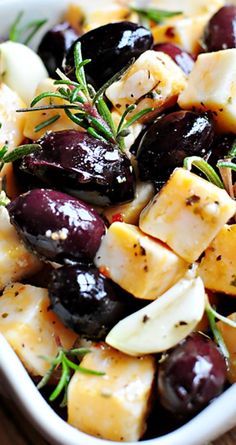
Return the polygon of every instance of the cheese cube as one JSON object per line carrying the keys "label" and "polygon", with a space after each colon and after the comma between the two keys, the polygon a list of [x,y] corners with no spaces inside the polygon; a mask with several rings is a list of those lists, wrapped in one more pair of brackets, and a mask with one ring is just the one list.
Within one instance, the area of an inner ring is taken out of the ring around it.
{"label": "cheese cube", "polygon": [[229,226],[225,225],[217,235],[210,245],[206,250],[199,267],[199,273],[203,280],[206,288],[211,290],[236,296],[236,254],[235,256],[236,248],[236,224]]}
{"label": "cheese cube", "polygon": [[36,87],[40,81],[48,76],[46,69],[40,57],[31,49],[25,45],[17,42],[8,41],[0,44],[0,79],[13,90],[17,92],[23,101],[28,105],[33,98]]}
{"label": "cheese cube", "polygon": [[[157,114],[162,110],[175,104],[180,93],[186,87],[186,77],[182,70],[177,65],[166,53],[150,50],[143,53],[119,80],[111,85],[106,91],[107,96],[119,113],[123,114],[128,105],[137,104],[136,109],[127,116],[129,117],[146,108],[152,107],[156,110],[152,113]],[[150,118],[150,113],[147,117]]]}
{"label": "cheese cube", "polygon": [[122,2],[118,0],[97,0],[89,1],[85,2],[84,0],[74,0],[73,3],[69,4],[65,19],[69,22],[72,27],[77,30],[77,32],[81,33],[81,29],[83,26],[83,31],[86,32],[97,27],[104,25],[108,23],[127,19],[130,13],[129,9],[127,5],[128,1]]}
{"label": "cheese cube", "polygon": [[146,419],[149,411],[152,386],[155,375],[155,367],[153,358],[149,356],[138,358],[128,356],[105,346],[86,355],[81,362],[81,366],[98,371],[106,372],[104,376],[95,376],[77,372],[73,375],[68,388],[68,422],[75,427],[88,434],[112,441],[138,441],[142,436],[146,428]]}
{"label": "cheese cube", "polygon": [[24,103],[15,91],[11,90],[6,84],[2,83],[0,85],[0,120],[1,124],[0,137],[0,146],[7,144],[10,149],[20,145],[24,138],[23,134],[23,130],[26,116],[22,113],[17,113],[16,110],[24,107],[26,105]]}
{"label": "cheese cube", "polygon": [[149,205],[141,214],[140,219],[140,228],[146,233],[166,243],[181,257],[187,261],[192,262],[196,261],[224,225],[234,214],[236,210],[236,204],[229,196],[226,191],[219,188],[211,183],[188,171],[182,168],[178,168],[174,172],[167,183]]}
{"label": "cheese cube", "polygon": [[106,208],[103,214],[110,224],[116,221],[120,221],[136,225],[138,224],[139,218],[141,212],[149,202],[154,195],[154,188],[152,184],[147,182],[146,183],[142,182],[138,182],[136,186],[135,198],[131,202],[124,204],[113,206]]}
{"label": "cheese cube", "polygon": [[180,2],[176,2],[176,0],[150,0],[149,5],[150,8],[162,9],[170,11],[180,11],[186,16],[198,15],[202,14],[209,13],[213,14],[225,4],[225,0],[211,0],[207,2],[204,0],[181,0]]}
{"label": "cheese cube", "polygon": [[178,103],[181,108],[186,109],[194,109],[205,112],[210,110],[220,132],[235,132],[236,120],[236,48],[231,49],[208,53],[199,55],[191,73],[186,87],[179,97]]}
{"label": "cheese cube", "polygon": [[14,227],[10,223],[8,211],[4,206],[0,206],[0,260],[0,289],[2,289],[9,283],[26,277],[35,273],[41,269],[41,263],[35,255],[30,253],[25,247],[23,243],[20,239]]}
{"label": "cheese cube", "polygon": [[75,333],[71,331],[62,324],[54,313],[49,310],[50,303],[47,290],[19,283],[15,283],[5,289],[0,299],[0,331],[5,337],[15,351],[26,368],[32,375],[39,376],[43,376],[50,367],[50,363],[41,356],[46,356],[55,357],[58,349],[55,338],[59,337],[63,347],[68,348],[72,347],[77,337]]}
{"label": "cheese cube", "polygon": [[168,42],[176,45],[189,52],[193,54],[198,54],[201,48],[200,42],[200,38],[202,37],[204,29],[209,20],[211,16],[207,14],[188,17],[181,17],[177,16],[166,20],[163,24],[157,25],[152,28],[153,35],[155,44],[159,43]]}
{"label": "cheese cube", "polygon": [[[58,110],[48,109],[50,110],[34,111],[26,113],[26,120],[24,128],[24,136],[30,139],[35,140],[43,136],[47,130],[53,131],[57,131],[71,129],[75,129],[81,131],[81,128],[70,120],[66,115],[63,109],[56,109]],[[36,96],[48,91],[53,92],[57,92],[57,87],[54,83],[53,79],[48,78],[40,82],[36,90],[35,95]],[[40,106],[50,105],[52,103],[59,105],[66,103],[66,102],[58,98],[44,98],[37,104]],[[58,114],[60,118],[49,126],[50,127],[45,127],[39,131],[35,132],[35,127],[41,123],[49,119]]]}
{"label": "cheese cube", "polygon": [[188,264],[171,251],[168,247],[144,234],[135,226],[124,223],[114,222],[109,228],[101,243],[100,247],[95,258],[95,264],[101,271],[105,271],[111,279],[136,297],[151,300],[155,299],[179,280],[185,273],[188,268]]}
{"label": "cheese cube", "polygon": [[[232,327],[225,323],[221,321],[220,320],[217,324],[217,325],[221,333],[226,346],[230,356],[229,359],[229,363],[228,376],[229,380],[232,384],[236,382],[236,352],[235,331],[236,333],[235,327]],[[231,321],[236,322],[236,312],[227,317]]]}

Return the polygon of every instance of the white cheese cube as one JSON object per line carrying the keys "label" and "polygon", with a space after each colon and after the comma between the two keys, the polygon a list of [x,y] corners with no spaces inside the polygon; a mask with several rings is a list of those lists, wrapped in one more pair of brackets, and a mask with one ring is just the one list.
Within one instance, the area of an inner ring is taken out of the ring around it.
{"label": "white cheese cube", "polygon": [[[24,136],[30,139],[35,140],[43,136],[46,131],[57,131],[71,129],[75,129],[81,131],[81,128],[70,119],[66,115],[63,109],[54,110],[52,109],[50,110],[35,111],[26,113],[26,119],[24,129]],[[57,92],[57,87],[54,83],[54,79],[46,78],[41,81],[36,89],[35,96],[37,96],[45,92]],[[52,102],[57,105],[61,105],[67,103],[59,98],[44,98],[37,104],[40,106],[50,105]],[[61,117],[49,126],[44,128],[39,131],[35,131],[35,127],[43,122],[48,120],[57,114]]]}
{"label": "white cheese cube", "polygon": [[180,93],[186,87],[186,77],[182,70],[177,65],[166,53],[150,50],[143,53],[119,80],[111,85],[106,91],[107,96],[119,113],[123,114],[128,105],[137,104],[136,109],[127,116],[130,117],[143,109],[151,107],[155,109],[153,113],[155,114],[166,108],[175,104]]}
{"label": "white cheese cube", "polygon": [[211,111],[219,131],[224,132],[235,132],[236,122],[236,48],[209,53],[199,55],[191,73],[186,87],[179,97],[178,103],[181,108],[186,109],[195,109],[201,111]]}
{"label": "white cheese cube", "polygon": [[236,296],[236,254],[235,256],[236,248],[236,224],[228,226],[226,224],[217,235],[205,252],[199,267],[199,274],[202,278],[207,289]]}
{"label": "white cheese cube", "polygon": [[0,228],[1,226],[0,235],[0,289],[2,289],[8,284],[13,281],[17,281],[35,273],[41,268],[41,263],[36,256],[29,252],[25,247],[23,243],[20,239],[14,227],[10,223],[8,211],[4,206],[0,206]]}
{"label": "white cheese cube", "polygon": [[98,268],[109,276],[111,279],[136,297],[151,300],[155,299],[179,280],[185,273],[188,268],[188,264],[171,251],[168,247],[144,234],[135,226],[125,223],[115,222],[109,228],[101,243],[100,247],[95,258],[95,263]]}
{"label": "white cheese cube", "polygon": [[72,347],[77,337],[76,334],[64,326],[53,312],[49,310],[50,303],[47,290],[28,285],[24,285],[20,283],[15,283],[5,289],[0,299],[0,331],[5,337],[15,351],[26,368],[32,375],[39,376],[43,376],[50,367],[50,363],[41,356],[45,356],[56,357],[58,348],[55,337],[59,337],[63,347],[68,348]]}
{"label": "white cheese cube", "polygon": [[152,184],[147,182],[137,182],[135,196],[134,200],[128,203],[109,207],[105,209],[103,214],[110,224],[116,221],[125,222],[131,224],[138,225],[139,217],[141,212],[150,201],[154,195],[154,188]]}
{"label": "white cheese cube", "polygon": [[[152,28],[152,31],[154,39],[154,44],[159,43],[168,42],[179,46],[183,49],[193,54],[198,54],[201,48],[200,40],[203,35],[203,31],[211,16],[212,15],[206,14],[201,15],[196,15],[188,17],[182,17],[176,16],[172,18],[167,19],[163,24],[157,25]],[[179,9],[181,10],[181,6]]]}
{"label": "white cheese cube", "polygon": [[181,257],[190,262],[196,261],[224,225],[234,214],[236,210],[236,203],[229,196],[226,191],[217,187],[211,183],[192,173],[182,168],[178,168],[174,172],[167,183],[160,192],[142,212],[140,218],[140,228],[146,233],[166,243]]}
{"label": "white cheese cube", "polygon": [[105,439],[115,441],[138,441],[142,436],[146,428],[146,419],[149,411],[152,386],[155,375],[155,367],[153,358],[150,356],[139,358],[130,357],[112,349],[107,347],[103,347],[92,352],[86,355],[81,362],[81,366],[98,371],[106,372],[104,376],[95,376],[76,372],[72,378],[68,388],[68,422],[72,425],[85,433]]}
{"label": "white cheese cube", "polygon": [[48,76],[45,66],[39,56],[32,50],[28,47],[20,43],[8,41],[0,44],[0,79],[13,90],[17,92],[23,101],[28,105],[33,98],[37,86],[40,81]]}
{"label": "white cheese cube", "polygon": [[23,134],[23,130],[25,122],[25,114],[21,113],[17,113],[16,110],[24,107],[26,105],[24,103],[15,91],[12,91],[6,84],[2,83],[0,85],[0,121],[1,125],[0,136],[0,145],[1,147],[6,144],[8,145],[9,149],[14,148],[22,142],[24,138]]}

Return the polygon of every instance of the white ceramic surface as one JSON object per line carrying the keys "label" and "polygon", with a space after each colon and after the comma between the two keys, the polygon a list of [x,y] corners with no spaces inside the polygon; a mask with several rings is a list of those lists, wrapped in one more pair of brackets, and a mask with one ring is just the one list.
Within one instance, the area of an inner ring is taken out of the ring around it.
{"label": "white ceramic surface", "polygon": [[[60,445],[106,445],[119,444],[116,442],[112,442],[99,439],[89,436],[71,427],[59,417],[49,406],[41,396],[19,360],[4,338],[0,334],[0,387],[12,397],[28,418],[51,444]],[[184,426],[174,432],[157,439],[141,442],[145,445],[204,445],[218,437],[234,426],[236,423],[236,383],[191,421]],[[33,46],[37,45],[37,41],[52,24],[58,22],[70,0],[25,0],[22,2],[19,0],[0,0],[0,25],[1,35],[6,34],[18,11],[25,10],[24,20],[44,18],[48,19],[47,23],[40,32],[33,44]]]}

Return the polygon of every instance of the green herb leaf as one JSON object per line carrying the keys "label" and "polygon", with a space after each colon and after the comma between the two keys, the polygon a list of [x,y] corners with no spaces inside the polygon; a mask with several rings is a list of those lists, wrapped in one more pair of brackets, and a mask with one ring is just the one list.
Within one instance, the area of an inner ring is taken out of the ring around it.
{"label": "green herb leaf", "polygon": [[24,13],[21,10],[17,16],[10,29],[9,34],[9,40],[16,42],[20,42],[26,45],[28,45],[31,40],[39,30],[47,21],[48,20],[44,19],[32,21],[28,23],[22,27],[19,27],[19,25]]}
{"label": "green herb leaf", "polygon": [[46,98],[57,98],[65,100],[67,99],[67,97],[58,92],[53,92],[47,91],[49,92],[44,92],[34,98],[30,105],[30,107],[33,107],[39,102],[43,99]]}
{"label": "green herb leaf", "polygon": [[231,149],[226,157],[228,158],[232,158],[236,157],[236,138],[233,144]]}
{"label": "green herb leaf", "polygon": [[228,168],[234,171],[236,171],[236,164],[232,162],[228,161],[224,161],[222,160],[218,162],[217,165],[218,168]]}
{"label": "green herb leaf", "polygon": [[207,301],[206,308],[206,310],[212,314],[213,314],[214,317],[219,320],[231,327],[236,328],[236,322],[220,314],[210,305],[209,301]]}
{"label": "green herb leaf", "polygon": [[52,376],[55,371],[61,368],[61,376],[59,381],[57,385],[54,390],[49,397],[49,401],[55,401],[64,390],[64,396],[62,402],[60,406],[65,406],[67,401],[67,391],[70,380],[73,372],[80,372],[92,375],[102,376],[106,373],[82,367],[78,364],[69,359],[68,357],[74,357],[83,356],[92,351],[86,348],[78,348],[70,350],[66,350],[61,347],[59,347],[57,356],[52,359],[47,357],[43,357],[51,363],[51,367],[45,375],[41,380],[37,386],[38,390],[42,388],[48,383]]}
{"label": "green herb leaf", "polygon": [[26,144],[18,147],[9,153],[4,155],[5,156],[1,159],[4,163],[13,162],[35,151],[36,150],[41,149],[41,146],[38,144]]}
{"label": "green herb leaf", "polygon": [[155,108],[146,108],[137,113],[129,119],[127,121],[123,127],[123,129],[127,129],[129,127],[144,116],[145,115],[155,110],[153,109]]}
{"label": "green herb leaf", "polygon": [[75,109],[80,110],[80,108],[78,105],[68,104],[69,105],[65,104],[60,105],[52,104],[54,105],[37,106],[39,107],[27,108],[17,109],[16,112],[27,112],[42,111],[47,110],[64,109]]}
{"label": "green herb leaf", "polygon": [[182,11],[170,11],[158,9],[151,8],[143,9],[133,7],[130,9],[134,12],[135,12],[141,16],[158,24],[161,23],[167,19],[182,14]]}
{"label": "green herb leaf", "polygon": [[82,85],[86,96],[89,96],[88,88],[85,73],[84,68],[84,64],[86,64],[90,62],[90,60],[88,59],[84,61],[83,62],[82,55],[81,46],[81,42],[77,42],[75,45],[74,51],[75,71],[76,77],[78,81],[78,83]]}
{"label": "green herb leaf", "polygon": [[8,147],[9,146],[5,145],[0,149],[0,160],[3,159],[3,158],[7,152],[8,151]]}
{"label": "green herb leaf", "polygon": [[215,171],[205,160],[200,157],[194,156],[190,157],[188,157],[184,159],[183,167],[188,170],[191,171],[193,165],[199,169],[202,173],[204,173],[208,180],[208,181],[212,183],[220,188],[224,188],[224,186],[220,178]]}
{"label": "green herb leaf", "polygon": [[207,305],[206,310],[206,312],[209,322],[210,327],[214,337],[215,342],[217,343],[221,351],[227,362],[228,362],[230,355],[228,350],[225,344],[224,340],[220,331],[217,325],[215,316],[209,307]]}
{"label": "green herb leaf", "polygon": [[41,131],[42,129],[47,127],[54,123],[59,119],[60,119],[61,116],[58,114],[53,116],[50,119],[46,120],[35,126],[34,131],[37,132]]}

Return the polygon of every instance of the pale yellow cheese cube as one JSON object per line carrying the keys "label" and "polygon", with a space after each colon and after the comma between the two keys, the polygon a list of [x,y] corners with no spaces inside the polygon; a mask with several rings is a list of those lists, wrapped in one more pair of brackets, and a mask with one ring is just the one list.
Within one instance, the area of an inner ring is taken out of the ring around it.
{"label": "pale yellow cheese cube", "polygon": [[8,211],[4,206],[0,206],[0,272],[0,289],[2,289],[10,282],[25,278],[39,271],[41,267],[41,263],[36,256],[28,251],[19,237],[14,227],[10,223]]}
{"label": "pale yellow cheese cube", "polygon": [[77,337],[75,333],[64,326],[54,313],[49,310],[50,303],[47,290],[45,289],[19,283],[15,283],[8,286],[4,291],[0,299],[0,331],[5,337],[15,351],[26,368],[32,375],[38,376],[42,376],[46,373],[50,366],[49,362],[45,360],[42,356],[56,357],[58,348],[55,337],[59,337],[63,347],[68,348],[72,347]]}
{"label": "pale yellow cheese cube", "polygon": [[128,1],[112,0],[97,0],[89,1],[85,2],[84,0],[75,0],[69,4],[67,12],[65,18],[76,31],[81,33],[81,29],[86,32],[97,27],[104,25],[109,23],[127,19],[129,17],[130,13],[129,9],[127,5]]}
{"label": "pale yellow cheese cube", "polygon": [[125,223],[115,222],[109,228],[101,243],[100,247],[95,258],[95,263],[98,268],[106,273],[111,279],[136,297],[151,300],[156,298],[178,281],[186,272],[188,268],[188,264],[180,258],[162,243],[149,237],[143,233],[135,226]]}
{"label": "pale yellow cheese cube", "polygon": [[[34,111],[26,113],[26,119],[24,129],[24,136],[30,139],[35,140],[43,136],[46,131],[57,131],[71,129],[75,129],[81,131],[82,129],[70,119],[66,115],[63,109],[48,109],[50,110]],[[39,84],[34,95],[37,96],[45,92],[56,92],[58,87],[59,86],[54,85],[54,80],[49,78],[43,80]],[[59,98],[43,98],[36,106],[45,106],[49,105],[53,103],[57,105],[61,105],[67,103]],[[35,131],[35,127],[43,122],[48,120],[57,114],[61,117],[49,126],[44,128],[39,131]]]}
{"label": "pale yellow cheese cube", "polygon": [[179,97],[178,103],[181,108],[186,109],[194,109],[205,112],[210,110],[220,132],[235,132],[236,124],[236,48],[231,49],[208,53],[199,55],[191,73],[186,87]]}
{"label": "pale yellow cheese cube", "polygon": [[156,25],[152,29],[155,44],[158,43],[168,42],[176,45],[189,52],[193,54],[198,54],[201,48],[201,44],[200,40],[203,35],[204,29],[209,20],[212,15],[206,14],[196,15],[188,17],[183,17],[176,16],[172,18],[165,20],[163,24]]}
{"label": "pale yellow cheese cube", "polygon": [[188,171],[182,168],[178,168],[174,172],[167,183],[160,192],[142,212],[140,218],[140,228],[146,233],[166,243],[181,257],[190,262],[196,261],[224,225],[234,214],[236,210],[236,203],[229,196],[226,191],[217,187],[211,183]]}
{"label": "pale yellow cheese cube", "polygon": [[112,349],[107,347],[101,347],[86,355],[81,362],[81,366],[98,371],[106,372],[104,376],[94,376],[77,372],[73,376],[68,388],[68,422],[75,427],[86,433],[105,439],[115,441],[138,441],[142,436],[146,428],[146,420],[150,406],[150,399],[155,373],[155,367],[153,358],[149,356],[138,358],[130,357]]}
{"label": "pale yellow cheese cube", "polygon": [[25,123],[25,114],[16,112],[17,109],[24,108],[25,104],[24,103],[15,91],[11,90],[8,86],[1,82],[0,87],[0,121],[1,125],[0,134],[0,147],[7,144],[9,149],[14,148],[21,144],[24,138],[23,131]]}
{"label": "pale yellow cheese cube", "polygon": [[123,204],[109,207],[105,209],[103,214],[110,224],[116,221],[120,221],[136,225],[138,224],[139,218],[141,212],[150,201],[154,195],[154,188],[152,184],[147,182],[146,183],[142,182],[138,182],[136,186],[135,198],[130,202]]}
{"label": "pale yellow cheese cube", "polygon": [[199,267],[199,273],[203,280],[206,288],[211,290],[236,296],[236,224],[232,225],[225,225],[220,231],[205,252]]}
{"label": "pale yellow cheese cube", "polygon": [[[186,87],[186,77],[182,70],[177,65],[166,53],[150,50],[143,53],[119,80],[111,85],[106,91],[107,96],[119,113],[123,114],[128,105],[137,104],[136,109],[127,116],[130,117],[140,111],[149,107],[154,108],[153,115],[166,108],[175,104],[180,93]],[[146,117],[140,120],[146,120]],[[149,113],[148,118],[151,118]]]}

